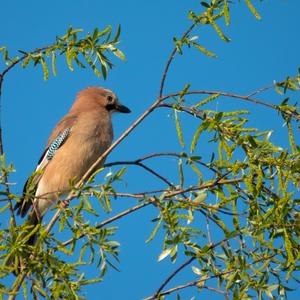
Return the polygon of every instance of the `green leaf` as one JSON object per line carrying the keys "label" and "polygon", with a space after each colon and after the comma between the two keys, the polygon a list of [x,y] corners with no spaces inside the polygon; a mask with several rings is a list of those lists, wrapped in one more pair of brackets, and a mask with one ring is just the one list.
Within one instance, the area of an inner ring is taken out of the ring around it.
{"label": "green leaf", "polygon": [[214,100],[220,96],[220,93],[215,93],[217,94],[214,94],[205,99],[193,106],[194,109],[204,105]]}
{"label": "green leaf", "polygon": [[209,22],[213,27],[217,33],[223,41],[228,42],[230,41],[230,39],[226,37],[222,31],[215,22],[213,18],[212,17],[211,12],[209,9],[206,14],[207,18],[208,18]]}
{"label": "green leaf", "polygon": [[210,57],[211,57],[218,58],[216,57],[218,56],[213,53],[207,50],[207,49],[200,45],[194,42],[192,42],[192,45],[197,49],[202,52],[206,55]]}
{"label": "green leaf", "polygon": [[94,72],[97,76],[98,77],[102,76],[100,74],[100,73],[95,65],[87,53],[85,51],[84,56],[87,62],[90,66]]}
{"label": "green leaf", "polygon": [[193,138],[190,149],[190,153],[193,153],[196,147],[199,137],[201,133],[204,129],[204,127],[202,123],[198,128]]}
{"label": "green leaf", "polygon": [[179,96],[178,99],[178,103],[182,102],[183,98],[183,97],[186,93],[190,87],[190,83],[187,83],[184,87],[182,91],[181,91]]}
{"label": "green leaf", "polygon": [[29,53],[22,63],[22,67],[25,68],[29,63],[31,59],[31,57]]}
{"label": "green leaf", "polygon": [[38,291],[40,295],[46,298],[46,299],[50,299],[49,298],[47,294],[43,289],[36,285],[33,285],[33,289]]}
{"label": "green leaf", "polygon": [[250,0],[245,0],[245,1],[247,4],[250,10],[256,18],[256,19],[260,20],[261,18],[261,16],[260,15],[252,4]]}
{"label": "green leaf", "polygon": [[0,214],[1,214],[10,207],[10,203],[8,202],[6,205],[0,208]]}
{"label": "green leaf", "polygon": [[181,128],[178,116],[177,110],[175,110],[175,121],[177,133],[179,141],[181,146],[184,147],[184,142]]}
{"label": "green leaf", "polygon": [[110,25],[108,26],[102,31],[98,33],[98,37],[100,37],[107,34],[108,33],[112,30],[112,26]]}
{"label": "green leaf", "polygon": [[181,188],[184,184],[184,176],[182,163],[182,159],[180,158],[178,161],[179,174],[180,180],[180,186]]}
{"label": "green leaf", "polygon": [[295,261],[295,260],[293,252],[293,246],[289,236],[286,229],[284,229],[284,235],[285,249],[287,253],[288,261],[288,265],[294,265]]}
{"label": "green leaf", "polygon": [[44,74],[44,78],[45,82],[47,80],[49,75],[49,71],[46,63],[44,58],[42,56],[41,58],[41,62],[43,69]]}
{"label": "green leaf", "polygon": [[114,55],[123,61],[126,61],[126,58],[124,54],[121,50],[118,49],[113,47],[113,50],[112,51]]}
{"label": "green leaf", "polygon": [[52,71],[54,76],[56,76],[56,55],[55,51],[52,51],[52,62],[51,60],[52,64]]}
{"label": "green leaf", "polygon": [[67,63],[70,70],[70,71],[74,71],[72,63],[72,59],[73,55],[71,50],[68,48],[66,54]]}
{"label": "green leaf", "polygon": [[117,43],[119,39],[121,31],[121,25],[119,24],[117,28],[117,31],[113,41],[113,43]]}
{"label": "green leaf", "polygon": [[292,153],[296,153],[297,151],[295,143],[294,135],[293,134],[292,125],[290,121],[288,121],[287,124],[288,132],[289,140],[292,152]]}
{"label": "green leaf", "polygon": [[150,236],[146,241],[146,243],[148,243],[153,240],[153,239],[157,233],[161,225],[162,221],[162,219],[160,219],[157,223],[153,231]]}
{"label": "green leaf", "polygon": [[205,201],[205,200],[207,197],[207,193],[203,191],[199,191],[201,192],[198,192],[198,194],[193,200],[194,203],[196,204],[200,204]]}
{"label": "green leaf", "polygon": [[230,17],[228,4],[227,0],[225,0],[224,3],[224,10],[223,8],[225,18],[225,22],[226,26],[229,26],[230,22]]}
{"label": "green leaf", "polygon": [[194,172],[201,178],[202,178],[202,174],[196,166],[192,161],[189,161],[189,164]]}
{"label": "green leaf", "polygon": [[161,261],[171,254],[171,253],[173,249],[174,248],[168,248],[166,249],[160,254],[158,258],[158,262]]}
{"label": "green leaf", "polygon": [[265,294],[271,299],[275,299],[276,298],[272,295],[272,291],[273,291],[278,288],[279,285],[277,284],[273,285],[271,285],[265,290]]}

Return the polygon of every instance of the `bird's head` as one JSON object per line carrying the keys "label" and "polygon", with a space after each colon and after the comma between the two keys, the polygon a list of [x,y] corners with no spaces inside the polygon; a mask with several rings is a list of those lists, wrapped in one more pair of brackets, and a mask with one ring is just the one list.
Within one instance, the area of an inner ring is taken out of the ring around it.
{"label": "bird's head", "polygon": [[123,105],[119,102],[118,98],[111,90],[100,87],[88,87],[78,93],[77,98],[73,105],[72,109],[88,110],[93,109],[97,109],[102,110],[104,109],[111,113],[116,112],[127,113],[131,113],[130,109]]}

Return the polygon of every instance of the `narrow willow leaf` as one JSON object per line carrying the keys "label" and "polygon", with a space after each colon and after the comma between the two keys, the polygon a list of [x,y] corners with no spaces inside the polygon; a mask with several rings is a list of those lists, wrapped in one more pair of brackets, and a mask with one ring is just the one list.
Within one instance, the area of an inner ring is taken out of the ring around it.
{"label": "narrow willow leaf", "polygon": [[202,178],[202,174],[196,166],[192,161],[189,161],[189,164],[194,172],[201,178]]}
{"label": "narrow willow leaf", "polygon": [[97,54],[97,56],[101,64],[101,68],[102,74],[104,78],[105,80],[107,76],[108,67],[104,59],[103,55],[101,51],[98,51]]}
{"label": "narrow willow leaf", "polygon": [[4,60],[7,60],[5,61],[10,60],[8,53],[8,50],[6,49],[4,49]]}
{"label": "narrow willow leaf", "polygon": [[193,153],[197,144],[199,136],[200,136],[200,134],[204,129],[204,127],[202,123],[198,128],[194,136],[191,144],[190,153]]}
{"label": "narrow willow leaf", "polygon": [[193,201],[195,204],[199,204],[203,202],[204,202],[207,197],[207,193],[206,193],[202,191],[200,191],[197,196],[193,199]]}
{"label": "narrow willow leaf", "polygon": [[192,270],[196,275],[201,276],[203,273],[200,269],[194,266],[192,266]]}
{"label": "narrow willow leaf", "polygon": [[239,128],[238,131],[243,132],[255,132],[259,130],[256,128]]}
{"label": "narrow willow leaf", "polygon": [[230,22],[230,17],[228,4],[227,0],[225,0],[224,3],[224,9],[223,9],[225,17],[225,22],[226,26],[229,26]]}
{"label": "narrow willow leaf", "polygon": [[22,241],[28,241],[30,237],[31,237],[40,229],[40,225],[37,225],[31,229],[28,234],[24,235],[26,236],[22,235],[21,234],[20,239],[22,239]]}
{"label": "narrow willow leaf", "polygon": [[229,237],[230,232],[223,221],[218,218],[215,218],[214,220],[224,232],[227,238],[228,237]]}
{"label": "narrow willow leaf", "polygon": [[84,53],[84,56],[87,62],[90,66],[94,72],[99,78],[101,75],[100,73],[91,59],[87,53]]}
{"label": "narrow willow leaf", "polygon": [[108,78],[107,77],[107,69],[106,65],[101,64],[101,69],[103,76],[104,79]]}
{"label": "narrow willow leaf", "polygon": [[74,69],[72,63],[72,53],[69,48],[68,50],[67,48],[66,57],[68,66],[71,72],[72,71],[73,73]]}
{"label": "narrow willow leaf", "polygon": [[79,258],[79,262],[82,262],[83,256],[88,246],[88,244],[84,244],[81,248]]}
{"label": "narrow willow leaf", "polygon": [[24,300],[28,300],[28,294],[27,285],[25,281],[23,281],[22,286],[23,290],[23,294]]}
{"label": "narrow willow leaf", "polygon": [[95,278],[93,279],[83,280],[79,282],[81,286],[82,285],[85,285],[93,283],[97,283],[103,281],[103,279],[101,278]]}
{"label": "narrow willow leaf", "polygon": [[233,219],[233,223],[235,230],[239,230],[239,220],[237,214],[237,209],[236,200],[234,201],[232,201],[232,213],[234,214]]}
{"label": "narrow willow leaf", "polygon": [[115,36],[113,40],[113,43],[117,43],[119,39],[121,32],[121,25],[119,24],[117,28],[117,31]]}
{"label": "narrow willow leaf", "polygon": [[221,161],[223,161],[224,157],[223,156],[223,150],[222,150],[224,147],[223,143],[224,143],[223,139],[221,140],[220,141],[218,147],[218,153]]}
{"label": "narrow willow leaf", "polygon": [[182,163],[182,159],[180,158],[178,161],[179,174],[180,178],[180,186],[181,188],[184,184],[184,176]]}
{"label": "narrow willow leaf", "polygon": [[215,93],[217,94],[212,95],[205,99],[193,106],[193,108],[197,108],[212,101],[220,96],[220,93]]}
{"label": "narrow willow leaf", "polygon": [[175,110],[175,121],[177,133],[179,141],[181,146],[183,147],[185,146],[184,143],[182,132],[178,116],[177,110]]}
{"label": "narrow willow leaf", "polygon": [[223,41],[228,42],[231,40],[224,35],[224,34],[215,22],[211,15],[211,12],[207,12],[207,14],[206,15],[209,21],[209,22],[213,27],[216,31],[217,33]]}
{"label": "narrow willow leaf", "polygon": [[161,225],[162,221],[162,219],[160,219],[157,223],[153,231],[150,236],[146,241],[146,243],[148,243],[153,240],[153,239],[157,233]]}
{"label": "narrow willow leaf", "polygon": [[28,54],[24,61],[23,60],[22,67],[24,68],[28,65],[31,59],[31,56]]}
{"label": "narrow willow leaf", "polygon": [[251,113],[247,110],[239,110],[237,111],[227,112],[223,112],[223,117],[240,115],[243,114],[247,114]]}
{"label": "narrow willow leaf", "polygon": [[41,288],[36,285],[33,285],[33,289],[37,290],[40,295],[47,299],[49,299],[49,298],[46,292]]}
{"label": "narrow willow leaf", "polygon": [[200,45],[194,42],[192,42],[192,45],[197,49],[202,52],[206,55],[210,57],[211,57],[218,58],[216,57],[218,56],[213,53],[207,50],[207,49]]}
{"label": "narrow willow leaf", "polygon": [[114,55],[123,61],[126,61],[126,58],[123,52],[120,50],[116,48],[115,49],[113,52]]}
{"label": "narrow willow leaf", "polygon": [[108,196],[105,192],[104,195],[105,201],[108,211],[111,212],[112,210],[112,209],[109,197]]}
{"label": "narrow willow leaf", "polygon": [[282,96],[283,94],[281,90],[280,91],[280,86],[277,82],[275,85],[275,89],[278,94]]}
{"label": "narrow willow leaf", "polygon": [[80,32],[83,32],[83,29],[76,29],[72,30],[67,34],[71,35],[75,35]]}
{"label": "narrow willow leaf", "polygon": [[0,47],[0,53],[6,49],[6,47]]}
{"label": "narrow willow leaf", "polygon": [[245,1],[247,4],[250,10],[256,18],[256,19],[260,20],[261,18],[261,16],[260,15],[252,4],[250,0],[245,0]]}
{"label": "narrow willow leaf", "polygon": [[178,99],[178,103],[182,102],[183,98],[183,97],[186,93],[188,90],[190,86],[190,83],[187,83],[184,87],[182,91],[181,91]]}
{"label": "narrow willow leaf", "polygon": [[257,176],[256,181],[257,179],[256,185],[256,189],[259,193],[261,191],[263,184],[263,173],[260,166],[256,167],[258,168],[255,168]]}
{"label": "narrow willow leaf", "polygon": [[295,263],[295,259],[293,253],[293,246],[289,236],[285,228],[284,230],[284,235],[285,249],[287,253],[288,263],[288,265],[293,265]]}
{"label": "narrow willow leaf", "polygon": [[55,51],[52,51],[52,71],[54,76],[56,76],[56,55]]}
{"label": "narrow willow leaf", "polygon": [[49,75],[49,71],[46,63],[44,58],[42,56],[41,58],[41,62],[43,69],[44,74],[44,78],[45,82],[47,80]]}
{"label": "narrow willow leaf", "polygon": [[77,56],[76,57],[75,55],[74,60],[79,67],[82,68],[86,68],[86,66],[79,60]]}
{"label": "narrow willow leaf", "polygon": [[158,262],[163,260],[164,259],[168,256],[169,256],[173,249],[172,248],[168,248],[166,249],[160,254],[158,258]]}
{"label": "narrow willow leaf", "polygon": [[8,202],[7,204],[0,209],[0,214],[1,214],[10,207],[10,203]]}
{"label": "narrow willow leaf", "polygon": [[110,24],[109,26],[108,26],[102,31],[98,33],[98,37],[100,37],[104,35],[105,35],[111,31],[112,27]]}
{"label": "narrow willow leaf", "polygon": [[291,122],[287,122],[288,133],[290,145],[291,147],[292,153],[296,153],[297,151],[296,147],[293,133],[292,126]]}
{"label": "narrow willow leaf", "polygon": [[280,194],[281,190],[282,192],[283,186],[283,179],[282,170],[278,167],[276,167],[277,171],[278,179],[278,183],[277,194]]}
{"label": "narrow willow leaf", "polygon": [[267,287],[269,288],[265,289],[265,293],[269,298],[273,300],[274,299],[276,298],[272,295],[272,291],[278,288],[279,285],[277,284],[269,286]]}

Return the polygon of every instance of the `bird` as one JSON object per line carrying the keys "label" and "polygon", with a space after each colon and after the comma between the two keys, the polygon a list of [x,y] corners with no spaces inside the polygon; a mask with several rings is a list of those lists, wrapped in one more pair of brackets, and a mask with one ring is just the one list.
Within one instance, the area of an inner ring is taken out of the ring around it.
{"label": "bird", "polygon": [[[43,217],[50,208],[59,201],[60,197],[70,190],[70,181],[77,183],[87,171],[96,161],[112,144],[113,138],[112,113],[116,112],[127,113],[131,112],[129,108],[121,104],[118,98],[114,92],[106,88],[93,86],[80,91],[69,111],[58,123],[50,135],[43,153],[32,176],[29,177],[24,186],[23,192],[23,196],[20,201],[15,204],[14,208],[17,214],[23,217],[28,213],[27,224],[32,226],[32,228],[41,223]],[[29,238],[28,243],[32,245],[35,243],[36,233]],[[104,160],[99,167],[104,163]]]}

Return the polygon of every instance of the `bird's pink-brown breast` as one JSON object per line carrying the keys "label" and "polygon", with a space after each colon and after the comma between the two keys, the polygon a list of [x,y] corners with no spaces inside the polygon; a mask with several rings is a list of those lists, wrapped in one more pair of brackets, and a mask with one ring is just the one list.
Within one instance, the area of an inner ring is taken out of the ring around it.
{"label": "bird's pink-brown breast", "polygon": [[[61,191],[65,191],[70,189],[69,183],[71,179],[79,180],[103,152],[111,145],[113,138],[113,132],[110,113],[94,111],[80,113],[73,126],[70,135],[62,147],[58,149],[53,158],[45,170],[39,183],[38,189],[36,193],[36,196],[52,193],[53,197],[46,197],[54,202],[56,199],[54,192]],[[38,206],[43,205],[41,202]],[[42,214],[42,207],[40,209]]]}

